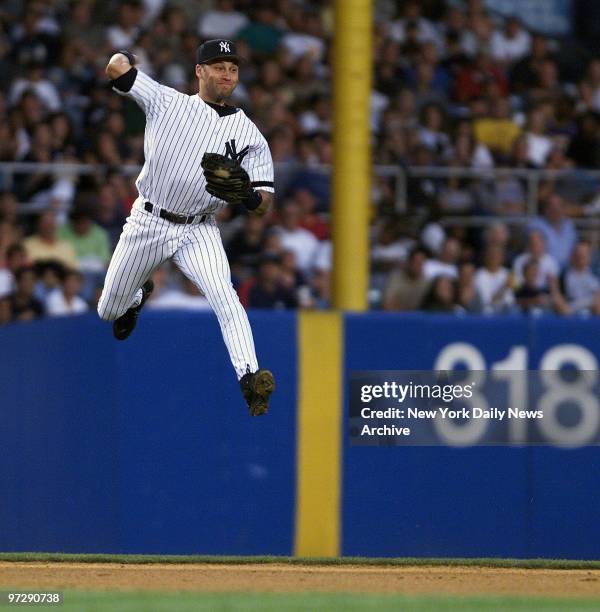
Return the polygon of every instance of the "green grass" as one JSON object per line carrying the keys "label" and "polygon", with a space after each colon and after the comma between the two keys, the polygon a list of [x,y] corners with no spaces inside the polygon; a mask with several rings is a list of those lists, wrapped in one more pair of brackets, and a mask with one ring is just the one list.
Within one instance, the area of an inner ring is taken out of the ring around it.
{"label": "green grass", "polygon": [[481,597],[397,596],[345,594],[256,594],[208,593],[204,594],[182,593],[151,593],[125,592],[121,593],[66,591],[64,604],[58,607],[35,606],[36,610],[53,610],[57,612],[240,612],[357,612],[373,610],[380,612],[404,611],[427,612],[450,611],[473,612],[492,611],[521,612],[598,611],[600,600],[555,599],[514,597]]}
{"label": "green grass", "polygon": [[578,569],[600,569],[600,560],[534,559],[468,558],[386,558],[340,557],[308,558],[280,556],[245,556],[173,555],[138,555],[92,554],[40,553],[0,553],[0,561],[18,561],[98,563],[146,564],[151,563],[179,563],[246,564],[250,563],[261,564],[279,563],[291,565],[328,565],[401,566],[468,566],[506,568]]}

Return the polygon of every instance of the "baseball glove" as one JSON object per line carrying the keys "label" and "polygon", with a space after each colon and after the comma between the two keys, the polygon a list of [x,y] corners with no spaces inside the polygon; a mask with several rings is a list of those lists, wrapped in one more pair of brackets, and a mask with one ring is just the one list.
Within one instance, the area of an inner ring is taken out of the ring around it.
{"label": "baseball glove", "polygon": [[206,181],[206,191],[213,196],[233,204],[241,203],[247,200],[252,191],[251,183],[248,174],[242,167],[239,162],[218,153],[204,153],[201,163]]}

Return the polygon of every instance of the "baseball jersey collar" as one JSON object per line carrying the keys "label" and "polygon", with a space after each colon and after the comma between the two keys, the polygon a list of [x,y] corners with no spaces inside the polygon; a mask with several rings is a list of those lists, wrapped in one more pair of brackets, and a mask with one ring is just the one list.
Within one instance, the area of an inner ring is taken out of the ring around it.
{"label": "baseball jersey collar", "polygon": [[226,116],[236,113],[239,109],[236,107],[228,105],[220,105],[210,102],[206,101],[201,98],[199,94],[196,94],[198,98],[205,104],[217,112],[220,118]]}

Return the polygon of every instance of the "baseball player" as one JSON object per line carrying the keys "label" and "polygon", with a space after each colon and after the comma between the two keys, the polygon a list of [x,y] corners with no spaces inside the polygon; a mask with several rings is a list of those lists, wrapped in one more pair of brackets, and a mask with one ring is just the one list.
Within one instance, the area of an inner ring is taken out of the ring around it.
{"label": "baseball player", "polygon": [[106,69],[114,91],[134,100],[146,114],[144,146],[145,163],[136,181],[139,196],[135,201],[111,260],[98,307],[100,318],[113,322],[113,335],[119,340],[127,339],[135,327],[139,313],[153,290],[152,272],[170,258],[203,292],[217,316],[225,343],[251,415],[256,416],[267,412],[269,398],[275,387],[272,372],[258,367],[253,338],[247,315],[231,283],[230,269],[215,219],[215,212],[230,203],[241,203],[253,214],[263,215],[267,210],[273,198],[273,164],[267,142],[255,125],[241,109],[224,104],[238,83],[238,57],[234,43],[228,40],[209,40],[197,49],[195,72],[199,83],[199,93],[187,95],[160,84],[135,67],[136,57],[127,51],[120,51],[111,57]]}

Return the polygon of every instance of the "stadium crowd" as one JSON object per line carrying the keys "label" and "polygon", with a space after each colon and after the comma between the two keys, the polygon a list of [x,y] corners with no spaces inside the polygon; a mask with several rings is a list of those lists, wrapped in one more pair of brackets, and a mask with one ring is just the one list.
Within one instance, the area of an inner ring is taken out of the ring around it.
{"label": "stadium crowd", "polygon": [[[112,93],[103,70],[113,51],[127,47],[140,58],[140,68],[161,82],[191,94],[198,90],[193,70],[196,47],[206,38],[234,38],[245,61],[232,103],[243,108],[268,138],[276,168],[276,207],[262,219],[230,206],[220,212],[220,227],[238,294],[247,308],[326,308],[330,302],[330,190],[327,166],[332,160],[331,48],[333,15],[329,0],[223,0],[188,2],[181,0],[5,0],[0,8],[0,162],[62,162],[87,164],[88,173],[56,172],[0,173],[0,323],[79,313],[95,308],[110,256],[137,193],[131,166],[143,164],[143,113],[132,103]],[[398,213],[393,179],[375,174],[372,194],[370,307],[374,308],[459,313],[542,312],[600,314],[600,282],[596,233],[577,231],[574,219],[590,219],[600,210],[600,181],[584,169],[598,168],[600,160],[600,59],[584,53],[565,53],[559,42],[527,30],[516,18],[504,18],[486,9],[483,0],[376,1],[371,125],[374,164],[420,168],[439,166],[479,170],[479,174],[446,178],[408,174],[406,210]],[[207,309],[206,299],[168,263],[155,274],[157,289],[149,307]],[[489,174],[491,169],[571,170],[544,177],[535,193],[539,215],[528,217],[526,181],[520,173]],[[472,217],[484,219],[477,227],[447,220]]]}

